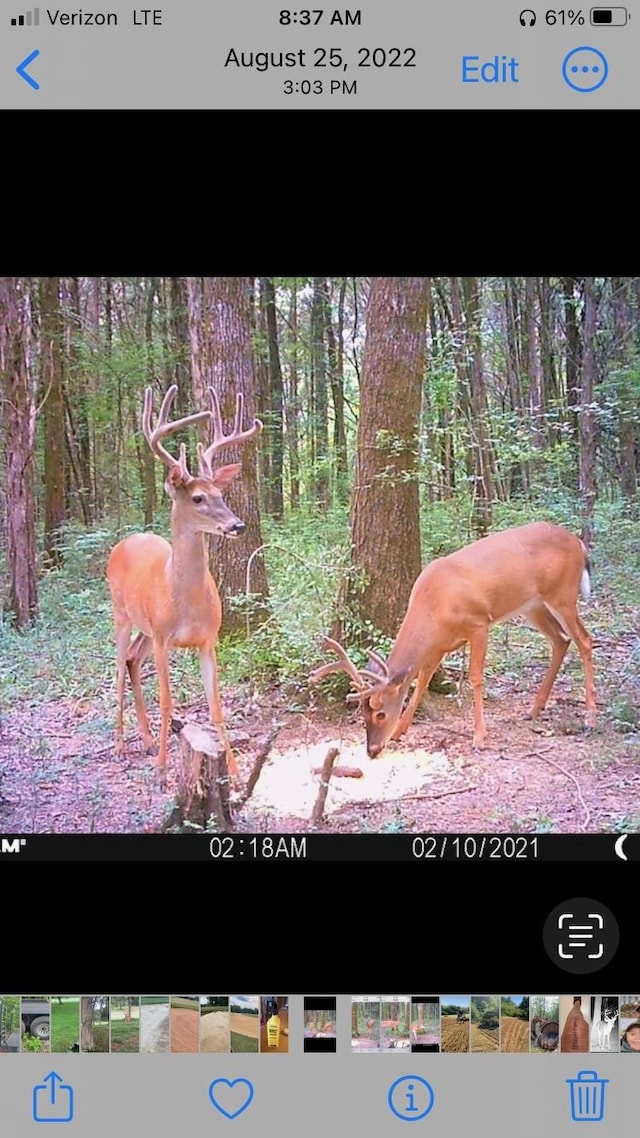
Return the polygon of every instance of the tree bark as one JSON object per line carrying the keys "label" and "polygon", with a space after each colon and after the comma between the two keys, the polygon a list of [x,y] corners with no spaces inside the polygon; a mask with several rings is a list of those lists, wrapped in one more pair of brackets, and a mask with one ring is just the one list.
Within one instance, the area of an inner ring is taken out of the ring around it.
{"label": "tree bark", "polygon": [[372,278],[366,320],[366,336],[361,383],[355,482],[351,502],[352,560],[361,582],[349,582],[346,605],[357,621],[355,631],[345,627],[341,633],[347,640],[369,640],[372,629],[394,639],[405,613],[413,584],[421,570],[418,471],[418,436],[425,354],[428,292],[426,278]]}
{"label": "tree bark", "polygon": [[58,277],[41,278],[40,287],[42,373],[42,398],[44,402],[44,421],[45,451],[44,456],[45,502],[44,537],[45,550],[51,566],[58,567],[62,564],[61,544],[66,517],[65,498],[65,429],[63,383],[63,347],[62,324],[59,295],[60,282]]}
{"label": "tree bark", "polygon": [[335,489],[337,500],[343,503],[349,500],[346,483],[348,467],[344,409],[345,405],[344,394],[343,351],[342,340],[343,336],[344,308],[346,289],[346,279],[342,279],[339,292],[337,330],[333,326],[330,297],[328,282],[325,282],[324,299],[326,339],[327,344],[328,370],[334,413],[333,448],[333,463],[335,475]]}
{"label": "tree bark", "polygon": [[290,334],[290,357],[288,401],[285,409],[286,423],[286,435],[289,463],[289,501],[292,512],[297,511],[300,505],[300,470],[299,447],[299,425],[300,413],[298,387],[298,325],[297,280],[292,281],[289,316]]}
{"label": "tree bark", "polygon": [[[234,424],[237,393],[244,394],[244,428],[249,426],[256,414],[255,380],[251,342],[251,278],[217,278],[203,279],[202,324],[203,345],[209,362],[208,373],[209,381],[219,395],[225,434]],[[263,545],[258,494],[256,448],[260,443],[260,434],[254,441],[224,449],[217,459],[219,466],[239,461],[243,469],[224,496],[228,505],[246,525],[244,533],[235,540],[213,537],[212,542],[212,571],[218,584],[223,604],[222,635],[245,636],[247,618],[242,605],[233,607],[232,598],[245,598],[247,562],[251,554]],[[249,587],[251,598],[250,628],[263,621],[268,588],[264,558],[259,552],[253,559]]]}
{"label": "tree bark", "polygon": [[635,435],[638,418],[637,397],[630,376],[633,372],[633,314],[629,300],[627,282],[621,278],[612,278],[615,353],[614,358],[617,364],[618,380],[616,384],[617,396],[616,402],[617,408],[620,488],[623,496],[627,501],[633,500],[637,492],[637,464]]}
{"label": "tree bark", "polygon": [[580,458],[579,463],[583,521],[582,532],[582,539],[589,550],[592,548],[594,535],[594,511],[596,496],[595,463],[596,453],[595,430],[595,414],[593,405],[595,368],[595,337],[597,304],[595,279],[586,277],[584,286],[585,306],[584,316],[582,378],[579,413]]}
{"label": "tree bark", "polygon": [[274,283],[272,278],[264,277],[260,281],[261,292],[264,296],[268,353],[269,401],[267,405],[269,416],[268,420],[269,450],[271,455],[269,496],[271,513],[275,520],[282,520],[284,511],[283,490],[283,456],[284,450],[283,427],[283,382],[278,340]]}
{"label": "tree bark", "polygon": [[81,1051],[93,1051],[95,1045],[93,1027],[94,997],[82,997],[81,998],[81,1032],[80,1045]]}
{"label": "tree bark", "polygon": [[6,466],[7,530],[7,558],[8,586],[4,609],[13,616],[17,629],[25,628],[37,615],[38,605],[33,466],[36,415],[35,388],[31,371],[31,299],[28,281],[24,278],[0,277],[0,376],[4,407],[3,417],[7,442]]}
{"label": "tree bark", "polygon": [[310,340],[311,362],[310,375],[312,448],[311,452],[313,496],[316,506],[322,511],[326,511],[330,503],[330,478],[328,448],[328,423],[327,364],[325,348],[324,290],[325,282],[323,278],[314,278],[311,314]]}

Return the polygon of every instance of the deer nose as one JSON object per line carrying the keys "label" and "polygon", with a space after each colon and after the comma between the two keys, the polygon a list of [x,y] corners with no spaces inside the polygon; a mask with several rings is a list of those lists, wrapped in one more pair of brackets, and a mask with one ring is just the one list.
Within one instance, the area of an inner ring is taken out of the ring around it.
{"label": "deer nose", "polygon": [[230,527],[226,531],[227,536],[238,536],[243,533],[246,529],[246,524],[241,521],[237,521]]}
{"label": "deer nose", "polygon": [[367,747],[367,752],[370,758],[375,758],[382,752],[383,748],[383,744],[372,744]]}

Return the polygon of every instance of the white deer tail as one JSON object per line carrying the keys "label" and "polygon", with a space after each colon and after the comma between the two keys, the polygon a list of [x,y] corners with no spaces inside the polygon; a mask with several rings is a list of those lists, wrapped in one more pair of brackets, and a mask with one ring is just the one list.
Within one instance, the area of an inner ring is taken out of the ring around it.
{"label": "white deer tail", "polygon": [[588,556],[585,560],[585,565],[581,576],[580,585],[580,593],[584,601],[588,601],[592,593],[591,582],[591,566]]}

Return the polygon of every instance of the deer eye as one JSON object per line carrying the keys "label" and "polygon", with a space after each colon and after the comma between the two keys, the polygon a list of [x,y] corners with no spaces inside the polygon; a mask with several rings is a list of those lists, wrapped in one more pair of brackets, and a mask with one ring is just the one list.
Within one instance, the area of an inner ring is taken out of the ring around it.
{"label": "deer eye", "polygon": [[192,502],[197,505],[202,503],[204,500],[204,495],[200,494],[197,494],[192,496]]}
{"label": "deer eye", "polygon": [[381,710],[375,713],[375,720],[380,723],[384,721],[387,717],[387,713]]}

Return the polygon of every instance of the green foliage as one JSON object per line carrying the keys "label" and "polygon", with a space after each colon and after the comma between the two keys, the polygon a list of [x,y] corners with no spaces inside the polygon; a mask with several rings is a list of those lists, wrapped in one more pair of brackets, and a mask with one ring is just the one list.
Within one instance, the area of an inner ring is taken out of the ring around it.
{"label": "green foliage", "polygon": [[529,997],[522,997],[520,1003],[516,1004],[511,997],[502,997],[500,1007],[501,1015],[507,1017],[520,1018],[528,1022],[529,1016]]}
{"label": "green foliage", "polygon": [[32,1053],[40,1053],[48,1051],[48,1046],[41,1040],[25,1032],[22,1036],[21,1041],[21,1051]]}
{"label": "green foliage", "polygon": [[[239,1034],[235,1032],[230,1032],[230,1049],[231,1053],[255,1053],[258,1049],[258,1041],[247,1036]],[[244,1008],[242,1014],[247,1014]]]}
{"label": "green foliage", "polygon": [[80,1028],[79,999],[63,999],[61,1003],[56,1000],[52,1000],[51,1009],[51,1050],[60,1053],[70,1051],[73,1045],[78,1041]]}
{"label": "green foliage", "polygon": [[[350,685],[347,674],[336,672],[312,688],[307,681],[311,670],[333,659],[321,644],[338,615],[343,622],[350,653],[357,667],[366,667],[371,646],[386,657],[394,639],[380,634],[370,623],[338,610],[337,602],[349,577],[351,591],[365,585],[350,563],[349,518],[345,508],[336,508],[325,514],[302,510],[279,523],[264,523],[265,552],[270,592],[265,619],[247,640],[224,640],[218,648],[223,688],[248,684],[261,691],[278,681],[291,710],[303,708],[313,699],[343,702]],[[5,707],[21,703],[30,706],[64,697],[92,701],[91,719],[78,727],[88,735],[109,731],[114,717],[115,657],[110,600],[104,574],[109,551],[125,531],[104,525],[88,532],[71,525],[64,534],[64,567],[45,572],[40,581],[41,616],[31,628],[19,634],[6,622],[0,626],[0,700]],[[619,638],[621,647],[611,708],[616,730],[635,736],[640,730],[640,638],[632,634],[640,625],[637,583],[640,566],[640,528],[635,508],[620,501],[598,503],[595,520],[596,544],[593,559],[593,601],[589,607],[588,628],[607,636],[612,646]],[[421,520],[423,563],[449,553],[474,539],[463,495],[450,502],[437,502],[423,508]],[[580,532],[579,504],[567,494],[557,494],[534,509],[526,501],[494,504],[494,526],[500,528],[546,518]],[[530,663],[532,651],[544,661],[546,648],[538,632],[512,625],[490,639],[488,685],[493,671],[506,672],[520,652],[524,666]],[[177,701],[187,703],[202,696],[197,652],[174,652],[171,659],[172,688]],[[504,827],[543,833],[554,827],[551,818],[505,819]],[[49,742],[42,738],[39,759],[51,778],[64,777],[51,763]],[[157,696],[155,673],[150,667],[145,682],[152,702]],[[501,635],[509,637],[509,653],[491,649]],[[249,615],[255,599],[241,597],[236,601]],[[608,698],[600,685],[600,700]]]}
{"label": "green foliage", "polygon": [[[265,556],[270,587],[267,617],[248,639],[238,642],[224,640],[220,647],[220,660],[229,681],[262,684],[277,677],[286,688],[294,704],[298,699],[306,703],[308,696],[307,672],[319,661],[320,641],[331,621],[342,575],[347,571],[348,545],[348,521],[343,511],[336,510],[324,516],[300,512],[279,525],[265,524]],[[251,603],[243,596],[234,600],[250,617]]]}

